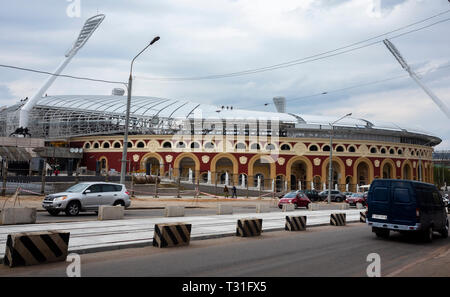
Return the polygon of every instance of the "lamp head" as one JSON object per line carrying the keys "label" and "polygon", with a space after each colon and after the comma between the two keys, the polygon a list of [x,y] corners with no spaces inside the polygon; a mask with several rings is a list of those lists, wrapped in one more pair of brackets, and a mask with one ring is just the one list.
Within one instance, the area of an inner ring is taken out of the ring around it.
{"label": "lamp head", "polygon": [[161,37],[157,36],[150,42],[150,46],[151,45],[158,41],[160,38]]}

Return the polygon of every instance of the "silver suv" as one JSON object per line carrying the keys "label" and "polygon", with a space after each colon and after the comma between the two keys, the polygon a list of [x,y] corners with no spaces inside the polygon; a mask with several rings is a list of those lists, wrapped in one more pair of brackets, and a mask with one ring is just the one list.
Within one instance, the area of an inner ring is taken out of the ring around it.
{"label": "silver suv", "polygon": [[51,215],[56,216],[63,210],[68,216],[76,216],[82,211],[98,211],[99,206],[104,205],[121,205],[126,208],[130,206],[131,202],[129,193],[126,189],[124,185],[104,182],[87,182],[83,183],[79,183],[69,188],[64,192],[52,194],[45,197],[41,206],[48,211]]}

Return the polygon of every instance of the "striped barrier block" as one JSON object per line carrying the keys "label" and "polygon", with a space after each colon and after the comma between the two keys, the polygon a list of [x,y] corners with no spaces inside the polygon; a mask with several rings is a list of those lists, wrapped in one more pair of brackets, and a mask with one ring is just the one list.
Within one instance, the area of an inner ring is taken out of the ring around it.
{"label": "striped barrier block", "polygon": [[184,246],[189,245],[190,241],[191,228],[192,226],[191,224],[179,223],[168,223],[166,224],[157,224],[155,225],[153,241],[153,246],[161,248],[167,247],[178,246]]}
{"label": "striped barrier block", "polygon": [[346,224],[346,214],[344,213],[332,213],[330,217],[330,224],[334,226],[345,226]]}
{"label": "striped barrier block", "polygon": [[360,212],[360,222],[366,223],[366,212],[364,211],[362,212]]}
{"label": "striped barrier block", "polygon": [[260,236],[262,231],[262,219],[252,218],[245,218],[243,219],[239,219],[237,222],[236,236],[247,237]]}
{"label": "striped barrier block", "polygon": [[285,230],[288,231],[302,231],[306,230],[306,225],[307,217],[305,216],[286,216]]}
{"label": "striped barrier block", "polygon": [[27,232],[8,234],[4,258],[3,261],[4,265],[11,267],[22,266],[26,266],[66,260],[67,256],[70,232],[58,231],[44,231],[40,232]]}

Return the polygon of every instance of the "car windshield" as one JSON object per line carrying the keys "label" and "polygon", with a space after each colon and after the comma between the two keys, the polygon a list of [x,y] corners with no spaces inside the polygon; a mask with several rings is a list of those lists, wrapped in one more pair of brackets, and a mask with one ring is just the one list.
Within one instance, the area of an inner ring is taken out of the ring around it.
{"label": "car windshield", "polygon": [[363,197],[363,194],[361,193],[354,193],[354,195],[353,193],[351,197]]}
{"label": "car windshield", "polygon": [[289,192],[291,193],[287,193],[283,198],[295,198],[297,193],[295,192]]}
{"label": "car windshield", "polygon": [[88,185],[89,184],[81,183],[79,184],[77,184],[67,189],[66,192],[77,193],[79,193],[83,191]]}

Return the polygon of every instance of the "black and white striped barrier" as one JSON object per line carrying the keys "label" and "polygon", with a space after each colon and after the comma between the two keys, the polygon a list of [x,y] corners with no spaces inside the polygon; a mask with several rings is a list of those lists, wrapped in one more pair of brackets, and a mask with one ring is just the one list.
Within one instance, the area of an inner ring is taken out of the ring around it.
{"label": "black and white striped barrier", "polygon": [[167,224],[157,224],[155,225],[153,242],[153,246],[161,248],[167,247],[178,246],[184,246],[189,245],[190,241],[190,237],[192,224],[178,223],[171,223]]}
{"label": "black and white striped barrier", "polygon": [[306,225],[307,217],[305,216],[286,216],[285,230],[288,231],[302,231],[306,230]]}
{"label": "black and white striped barrier", "polygon": [[43,231],[41,232],[32,232],[14,233],[8,235],[3,263],[10,267],[34,265],[51,262],[66,261],[70,234],[69,232],[53,231]]}
{"label": "black and white striped barrier", "polygon": [[330,217],[330,224],[334,226],[345,226],[346,224],[346,214],[344,213],[332,213]]}
{"label": "black and white striped barrier", "polygon": [[360,212],[360,222],[366,223],[366,211],[362,211],[364,212]]}
{"label": "black and white striped barrier", "polygon": [[236,236],[246,237],[250,237],[257,236],[261,235],[262,229],[262,219],[250,218],[245,218],[243,219],[239,219],[237,222]]}

